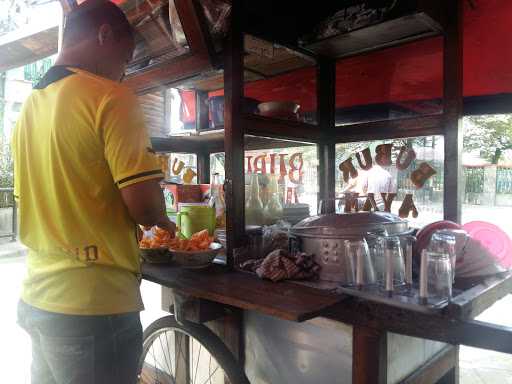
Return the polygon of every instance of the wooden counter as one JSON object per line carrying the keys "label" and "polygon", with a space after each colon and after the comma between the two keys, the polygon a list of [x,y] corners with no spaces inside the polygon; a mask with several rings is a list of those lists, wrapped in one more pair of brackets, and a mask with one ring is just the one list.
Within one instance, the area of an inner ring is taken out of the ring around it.
{"label": "wooden counter", "polygon": [[330,307],[346,299],[345,295],[339,295],[317,289],[288,282],[275,283],[260,279],[255,275],[237,271],[227,272],[221,265],[213,265],[206,269],[196,270],[184,269],[177,266],[167,265],[143,264],[142,269],[143,278],[170,288],[177,289],[197,298],[235,307],[246,310],[254,310],[286,320],[297,321],[304,321],[321,315]]}
{"label": "wooden counter", "polygon": [[317,317],[324,317],[353,325],[456,344],[461,344],[504,352],[512,354],[512,328],[489,324],[473,320],[475,317],[512,290],[512,274],[508,273],[500,276],[487,279],[454,298],[452,304],[441,313],[435,314],[420,313],[379,303],[354,298],[343,295],[290,282],[275,283],[260,279],[256,275],[237,271],[227,271],[223,266],[215,265],[203,270],[190,270],[171,265],[161,265],[143,264],[142,269],[143,278],[170,288],[176,289],[196,298],[246,310],[253,310],[282,319],[300,322]]}

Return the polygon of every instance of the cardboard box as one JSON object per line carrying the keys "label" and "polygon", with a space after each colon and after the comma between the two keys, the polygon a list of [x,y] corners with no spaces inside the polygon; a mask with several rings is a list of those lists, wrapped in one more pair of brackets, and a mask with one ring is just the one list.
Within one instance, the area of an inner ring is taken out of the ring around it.
{"label": "cardboard box", "polygon": [[209,195],[210,185],[208,184],[163,184],[166,209],[168,213],[176,212],[178,208],[178,203],[199,203],[204,202]]}

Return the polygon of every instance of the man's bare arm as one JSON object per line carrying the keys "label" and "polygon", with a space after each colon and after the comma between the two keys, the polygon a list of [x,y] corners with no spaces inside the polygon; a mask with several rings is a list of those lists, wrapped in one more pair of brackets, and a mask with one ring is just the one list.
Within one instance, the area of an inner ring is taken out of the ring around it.
{"label": "man's bare arm", "polygon": [[166,214],[165,202],[161,188],[157,179],[151,179],[127,186],[120,189],[123,200],[132,218],[136,223],[147,227],[156,225],[174,234],[176,227],[169,219]]}

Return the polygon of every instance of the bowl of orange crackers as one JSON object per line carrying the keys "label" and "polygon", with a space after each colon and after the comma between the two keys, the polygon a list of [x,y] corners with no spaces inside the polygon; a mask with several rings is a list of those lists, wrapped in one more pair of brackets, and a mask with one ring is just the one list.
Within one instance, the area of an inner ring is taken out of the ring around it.
{"label": "bowl of orange crackers", "polygon": [[142,238],[139,243],[140,254],[143,260],[149,263],[169,263],[172,259],[172,255],[169,251],[169,243],[172,238],[171,234],[165,230],[157,227],[153,227],[148,231],[144,230]]}
{"label": "bowl of orange crackers", "polygon": [[174,260],[178,264],[184,267],[191,268],[204,268],[211,264],[222,247],[221,243],[215,243],[213,236],[210,236],[208,230],[204,230],[193,234],[190,238],[186,238],[178,232],[175,236],[163,229],[157,227],[153,227],[148,231],[144,230],[142,238],[139,243],[141,257],[148,263],[168,263]]}
{"label": "bowl of orange crackers", "polygon": [[175,263],[187,268],[203,268],[209,266],[213,261],[218,253],[222,249],[222,245],[214,242],[214,237],[209,235],[208,230],[204,230],[194,234],[188,239],[183,237],[178,234],[175,238],[170,240],[169,251]]}

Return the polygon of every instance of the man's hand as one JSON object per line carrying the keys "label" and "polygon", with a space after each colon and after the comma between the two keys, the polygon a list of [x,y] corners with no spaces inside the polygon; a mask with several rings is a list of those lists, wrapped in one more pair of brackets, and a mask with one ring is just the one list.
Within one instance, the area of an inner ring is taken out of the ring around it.
{"label": "man's hand", "polygon": [[130,185],[120,189],[123,200],[133,220],[138,224],[148,227],[157,226],[168,231],[173,235],[176,230],[176,226],[169,219],[166,214],[165,204],[162,190],[157,179],[152,179],[145,181]]}
{"label": "man's hand", "polygon": [[165,230],[171,234],[173,238],[174,236],[175,238],[176,230],[176,225],[166,216],[162,218],[162,220],[156,223],[156,226]]}

